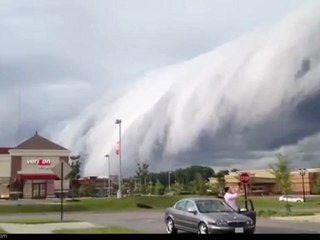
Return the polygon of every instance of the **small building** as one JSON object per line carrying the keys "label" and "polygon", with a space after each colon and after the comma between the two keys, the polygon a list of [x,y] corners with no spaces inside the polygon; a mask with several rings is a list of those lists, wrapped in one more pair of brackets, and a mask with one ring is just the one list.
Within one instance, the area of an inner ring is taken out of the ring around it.
{"label": "small building", "polygon": [[116,192],[118,188],[118,176],[116,175],[110,175],[110,181],[109,183],[109,178],[106,176],[91,176],[83,177],[77,180],[80,188],[79,189],[87,187],[91,188],[92,187],[94,188],[90,190],[86,190],[82,192],[80,190],[80,196],[103,197],[109,196],[109,192],[111,196],[117,195],[116,194]]}
{"label": "small building", "polygon": [[[240,193],[244,193],[244,189],[242,184],[240,183],[239,176],[241,172],[247,172],[250,176],[250,182],[247,186],[247,190],[248,194],[253,195],[270,195],[281,194],[279,187],[277,185],[275,176],[273,174],[271,169],[262,169],[258,170],[247,170],[235,172],[230,172],[229,174],[224,176],[226,186],[231,186],[236,192]],[[312,189],[313,184],[315,184],[317,179],[320,179],[320,168],[309,168],[311,169],[306,169],[306,173],[304,177],[304,186],[306,194],[313,194]],[[295,194],[302,194],[303,192],[302,178],[299,171],[291,171],[292,193]],[[218,181],[214,178],[210,178],[210,184],[214,184]]]}
{"label": "small building", "polygon": [[[69,160],[70,152],[69,150],[41,136],[36,131],[35,135],[15,147],[9,148],[0,148],[0,194],[1,198],[40,198],[55,197],[58,191],[60,191],[61,182],[58,176],[52,171],[54,167],[62,161],[68,164]],[[63,185],[65,192],[69,192],[69,180],[64,180]]]}

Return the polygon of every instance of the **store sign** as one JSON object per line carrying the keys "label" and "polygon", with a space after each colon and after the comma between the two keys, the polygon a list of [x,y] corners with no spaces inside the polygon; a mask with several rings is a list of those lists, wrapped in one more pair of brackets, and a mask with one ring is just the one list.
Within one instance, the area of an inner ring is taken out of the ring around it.
{"label": "store sign", "polygon": [[36,165],[40,168],[46,168],[51,166],[51,160],[49,159],[34,159],[30,160],[27,160],[27,164],[30,165]]}

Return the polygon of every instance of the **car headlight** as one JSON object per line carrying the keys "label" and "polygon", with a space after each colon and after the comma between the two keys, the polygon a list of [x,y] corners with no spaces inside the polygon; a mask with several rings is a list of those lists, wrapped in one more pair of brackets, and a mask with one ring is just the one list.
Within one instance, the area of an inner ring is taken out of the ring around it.
{"label": "car headlight", "polygon": [[209,225],[214,225],[218,226],[227,225],[227,222],[222,220],[218,220],[213,222],[208,222]]}
{"label": "car headlight", "polygon": [[249,220],[245,222],[247,223],[245,224],[249,225],[253,225],[254,224],[253,221]]}

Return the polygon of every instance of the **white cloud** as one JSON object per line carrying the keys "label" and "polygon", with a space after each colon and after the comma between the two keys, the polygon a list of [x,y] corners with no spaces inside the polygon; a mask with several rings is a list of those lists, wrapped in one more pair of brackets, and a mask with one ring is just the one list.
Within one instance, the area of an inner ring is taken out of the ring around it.
{"label": "white cloud", "polygon": [[[267,63],[284,47],[261,39],[260,33],[255,37],[244,37],[209,53],[182,64],[158,70],[151,70],[184,61],[214,48],[244,33],[260,27],[266,28],[294,8],[305,2],[304,0],[263,1],[249,0],[239,2],[230,0],[176,1],[123,0],[93,1],[80,0],[72,1],[3,0],[0,4],[0,29],[2,33],[0,37],[0,64],[1,100],[7,104],[0,106],[0,145],[13,145],[44,127],[50,132],[59,133],[62,143],[73,147],[74,151],[82,150],[91,151],[89,169],[105,169],[101,154],[112,149],[116,136],[114,119],[120,117],[124,119],[124,128],[127,144],[127,157],[135,158],[137,153],[146,160],[160,150],[154,146],[162,146],[169,159],[178,152],[187,153],[190,146],[197,146],[197,139],[203,132],[219,132],[226,122],[230,121],[230,111],[241,129],[272,112],[281,100],[298,101],[311,91],[303,82],[299,82],[297,88],[283,91],[284,82],[272,96],[262,89],[271,87],[273,82],[253,83],[254,78],[247,78],[244,85],[238,72],[243,78],[251,74],[269,75],[271,65],[264,70],[260,68],[262,60]],[[286,23],[277,33],[272,32],[278,43],[295,44],[300,40],[293,37],[307,34],[309,29],[291,30]],[[18,92],[21,92],[21,118],[22,130],[21,137],[17,138],[18,110]],[[286,67],[282,68],[283,79],[288,79],[285,70],[298,67],[292,58]],[[289,56],[300,58],[305,49],[301,49],[301,53],[296,49]],[[237,141],[230,141],[230,146],[248,146]],[[277,64],[283,63],[288,57],[283,53]],[[315,86],[317,80],[311,78],[309,88]],[[268,102],[264,109],[259,107],[266,98]],[[162,167],[162,161],[153,164]],[[201,111],[204,105],[209,111]],[[263,50],[260,44],[267,44]],[[249,57],[257,50],[255,57]],[[240,112],[237,104],[242,104]],[[289,95],[282,99],[281,94]],[[134,144],[128,144],[133,138]],[[299,34],[292,35],[292,30]],[[174,164],[168,160],[167,165]],[[312,20],[317,22],[317,16]],[[291,36],[290,43],[287,36]],[[253,59],[250,64],[247,60]]]}
{"label": "white cloud", "polygon": [[[282,138],[287,137],[291,141],[304,138],[306,132],[298,132],[296,137],[289,137],[298,130],[296,119],[289,115],[298,109],[297,105],[320,90],[319,78],[320,68],[319,61],[320,49],[317,45],[320,39],[318,12],[320,8],[319,4],[308,5],[296,12],[262,35],[261,32],[246,35],[201,56],[148,74],[113,102],[99,101],[84,114],[66,123],[65,129],[53,136],[60,142],[66,144],[75,151],[84,151],[88,156],[85,168],[87,174],[103,174],[106,164],[103,156],[107,153],[112,153],[117,139],[117,127],[113,124],[116,118],[123,118],[123,166],[126,171],[132,171],[136,161],[148,161],[159,169],[170,165],[183,164],[193,157],[197,160],[189,163],[211,162],[237,166],[237,161],[243,166],[261,167],[269,164],[273,156],[265,156],[265,152],[274,152],[277,147],[287,145]],[[295,77],[305,59],[311,62],[312,67],[300,78]],[[251,158],[252,151],[261,152],[260,157]],[[285,127],[281,125],[283,120],[289,120]],[[204,133],[209,140],[203,142]],[[311,130],[318,131],[320,125]],[[89,124],[83,120],[90,118]],[[260,150],[254,149],[260,144]],[[243,156],[237,156],[241,151]]]}

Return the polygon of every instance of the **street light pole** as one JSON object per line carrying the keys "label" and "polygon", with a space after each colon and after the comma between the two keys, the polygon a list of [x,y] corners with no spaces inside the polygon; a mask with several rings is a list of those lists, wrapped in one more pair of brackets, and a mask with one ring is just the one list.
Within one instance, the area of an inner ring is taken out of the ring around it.
{"label": "street light pole", "polygon": [[118,185],[119,184],[117,197],[120,198],[122,197],[122,192],[121,185],[122,181],[121,164],[121,154],[122,150],[121,141],[121,123],[122,123],[121,119],[117,119],[115,123],[119,125],[119,181]]}
{"label": "street light pole", "polygon": [[111,197],[111,187],[110,172],[110,154],[109,156],[108,154],[104,156],[107,158],[108,164],[108,196]]}
{"label": "street light pole", "polygon": [[303,201],[306,202],[305,191],[305,189],[304,178],[307,171],[306,168],[300,168],[299,170],[299,174],[300,174],[302,178],[302,182],[303,196]]}
{"label": "street light pole", "polygon": [[171,189],[170,176],[171,172],[169,170],[168,175],[168,190],[170,193]]}

